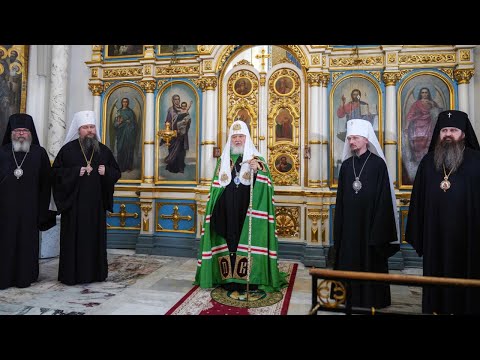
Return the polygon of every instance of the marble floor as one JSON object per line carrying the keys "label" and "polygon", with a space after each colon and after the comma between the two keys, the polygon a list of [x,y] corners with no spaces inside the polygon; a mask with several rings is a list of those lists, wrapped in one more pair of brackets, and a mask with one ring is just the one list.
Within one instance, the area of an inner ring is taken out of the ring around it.
{"label": "marble floor", "polygon": [[[109,249],[109,276],[106,282],[67,286],[57,282],[58,258],[44,259],[40,260],[40,276],[36,283],[25,289],[11,288],[0,291],[0,315],[26,314],[31,315],[60,315],[64,314],[81,315],[163,315],[191,289],[196,269],[196,259],[179,257],[144,255],[136,255],[133,250]],[[298,262],[298,269],[288,310],[288,315],[307,315],[311,306],[311,278],[306,267]],[[391,285],[392,303],[391,310],[413,313],[420,313],[421,305],[421,288]],[[412,269],[403,273],[418,273],[418,270]],[[325,312],[318,313],[332,315],[337,313]],[[402,273],[399,271],[391,271],[391,273]]]}

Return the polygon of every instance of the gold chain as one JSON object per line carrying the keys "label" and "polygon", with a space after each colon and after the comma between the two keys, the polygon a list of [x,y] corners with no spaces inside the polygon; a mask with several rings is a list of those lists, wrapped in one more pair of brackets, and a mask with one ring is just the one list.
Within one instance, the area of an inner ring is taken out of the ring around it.
{"label": "gold chain", "polygon": [[[449,177],[452,172],[453,168],[452,166],[452,168],[448,174],[447,176],[446,171],[444,163],[441,165],[443,165],[443,169],[445,177],[443,178],[446,180],[448,180]],[[465,145],[463,149],[462,148],[462,153],[463,153],[465,149]]]}
{"label": "gold chain", "polygon": [[92,149],[92,154],[89,161],[88,159],[87,161],[87,158],[82,145],[79,137],[79,142],[82,152],[83,155],[87,164],[87,166],[90,166],[91,162],[93,158],[94,153],[94,149]]}
{"label": "gold chain", "polygon": [[446,171],[444,164],[443,165],[443,169],[445,177],[443,178],[446,180],[448,180],[449,177],[452,172],[453,168],[452,166],[452,168],[448,174],[447,176]]}

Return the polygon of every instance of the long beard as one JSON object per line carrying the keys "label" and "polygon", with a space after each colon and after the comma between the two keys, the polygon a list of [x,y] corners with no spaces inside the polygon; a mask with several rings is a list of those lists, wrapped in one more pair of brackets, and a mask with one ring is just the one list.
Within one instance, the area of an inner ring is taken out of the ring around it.
{"label": "long beard", "polygon": [[434,160],[435,168],[439,171],[443,171],[443,165],[449,172],[453,173],[459,168],[463,161],[463,157],[465,145],[464,139],[457,141],[453,140],[449,142],[444,139],[436,144],[434,151]]}
{"label": "long beard", "polygon": [[22,142],[21,142],[17,140],[12,140],[12,142],[13,150],[16,152],[29,152],[31,144],[31,140],[28,140],[26,139]]}
{"label": "long beard", "polygon": [[232,144],[231,149],[231,154],[243,154],[244,152],[244,145],[238,146],[236,146]]}
{"label": "long beard", "polygon": [[82,140],[82,138],[80,138],[80,141],[84,150],[88,153],[93,147],[94,152],[96,152],[98,153],[100,149],[98,139],[97,141],[96,137],[89,137],[85,136]]}

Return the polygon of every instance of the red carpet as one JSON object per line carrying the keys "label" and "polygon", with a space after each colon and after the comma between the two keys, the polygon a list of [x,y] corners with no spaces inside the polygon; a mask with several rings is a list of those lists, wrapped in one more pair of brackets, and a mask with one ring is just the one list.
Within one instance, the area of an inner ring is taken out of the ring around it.
{"label": "red carpet", "polygon": [[[281,300],[269,306],[251,307],[250,308],[225,305],[212,299],[212,289],[202,289],[197,286],[195,286],[179,301],[164,315],[286,315],[291,297],[297,269],[298,265],[294,263],[279,262],[279,270],[287,273],[288,286],[281,290],[281,293],[274,293],[273,297],[283,296]],[[218,291],[225,291],[218,288]],[[232,304],[236,301],[232,299]],[[269,298],[272,295],[268,294]]]}

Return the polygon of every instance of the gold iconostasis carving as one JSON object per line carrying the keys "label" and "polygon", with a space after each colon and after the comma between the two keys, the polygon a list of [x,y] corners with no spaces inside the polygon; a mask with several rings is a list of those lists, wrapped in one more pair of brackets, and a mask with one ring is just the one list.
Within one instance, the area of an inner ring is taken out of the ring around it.
{"label": "gold iconostasis carving", "polygon": [[[236,119],[246,122],[255,145],[259,147],[259,141],[266,138],[259,135],[262,124],[259,124],[259,93],[260,86],[267,85],[267,121],[266,127],[268,146],[268,152],[267,161],[276,185],[300,185],[300,155],[299,148],[301,105],[301,83],[299,74],[295,70],[288,68],[281,68],[274,71],[270,76],[267,84],[261,81],[265,74],[243,69],[233,72],[228,79],[227,84],[227,130]],[[251,66],[248,61],[243,60],[236,65]]]}

